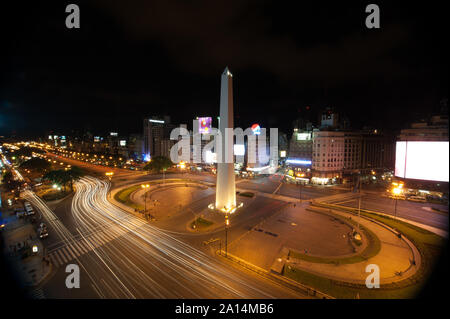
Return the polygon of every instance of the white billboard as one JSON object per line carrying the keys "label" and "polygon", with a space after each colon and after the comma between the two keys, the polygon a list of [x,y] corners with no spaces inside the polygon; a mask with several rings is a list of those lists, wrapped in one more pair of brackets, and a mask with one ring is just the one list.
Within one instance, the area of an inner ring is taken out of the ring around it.
{"label": "white billboard", "polygon": [[398,141],[396,144],[395,176],[405,178],[424,180],[448,182],[449,180],[449,141],[436,142],[432,141]]}
{"label": "white billboard", "polygon": [[311,140],[311,133],[297,133],[297,140]]}
{"label": "white billboard", "polygon": [[234,144],[234,155],[239,156],[244,156],[245,154],[245,146],[241,144]]}

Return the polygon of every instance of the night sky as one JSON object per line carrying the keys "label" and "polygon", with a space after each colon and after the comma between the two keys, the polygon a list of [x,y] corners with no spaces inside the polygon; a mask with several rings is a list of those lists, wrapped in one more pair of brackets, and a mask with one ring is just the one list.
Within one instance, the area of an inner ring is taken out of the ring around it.
{"label": "night sky", "polygon": [[[0,74],[0,135],[41,136],[50,130],[67,135],[74,129],[99,133],[117,130],[120,134],[141,133],[143,116],[166,114],[171,116],[174,123],[191,123],[195,116],[217,116],[219,112],[220,76],[227,64],[234,76],[235,126],[247,127],[256,122],[265,127],[278,127],[289,134],[294,119],[305,116],[307,105],[314,120],[319,110],[330,105],[347,114],[354,129],[366,125],[379,128],[396,129],[404,127],[410,121],[439,110],[440,100],[448,96],[448,52],[443,49],[448,40],[446,12],[440,4],[400,2],[377,2],[381,11],[381,29],[365,28],[365,6],[371,2],[345,5],[342,1],[324,2],[314,1],[278,2],[262,1],[148,1],[15,1],[14,7],[1,5]],[[81,29],[67,29],[65,7],[70,3],[79,4],[81,12]]]}

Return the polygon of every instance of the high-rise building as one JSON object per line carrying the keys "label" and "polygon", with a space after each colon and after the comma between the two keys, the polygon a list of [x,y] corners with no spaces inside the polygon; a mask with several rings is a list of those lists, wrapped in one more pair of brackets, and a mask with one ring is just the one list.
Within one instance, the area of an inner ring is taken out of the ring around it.
{"label": "high-rise building", "polygon": [[143,119],[143,143],[142,156],[143,160],[148,161],[151,157],[158,156],[165,156],[169,157],[171,154],[166,152],[168,145],[172,142],[162,142],[166,140],[170,141],[170,133],[173,128],[175,128],[175,125],[171,124],[169,116],[151,116],[153,117]]}
{"label": "high-rise building", "polygon": [[365,176],[376,171],[392,170],[394,165],[394,139],[388,135],[380,134],[376,129],[370,132],[364,131],[349,131],[330,130],[326,131],[313,131],[312,182],[321,183],[352,181],[354,175],[359,174]]}

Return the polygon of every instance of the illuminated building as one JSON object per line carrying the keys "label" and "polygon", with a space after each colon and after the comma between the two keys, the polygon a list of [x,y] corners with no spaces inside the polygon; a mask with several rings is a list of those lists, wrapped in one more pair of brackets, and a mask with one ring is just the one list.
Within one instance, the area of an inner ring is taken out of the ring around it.
{"label": "illuminated building", "polygon": [[143,159],[147,158],[148,159],[154,156],[163,156],[170,157],[170,148],[175,142],[170,140],[170,132],[175,126],[170,123],[170,116],[151,116],[153,117],[143,119],[143,144],[142,155]]}

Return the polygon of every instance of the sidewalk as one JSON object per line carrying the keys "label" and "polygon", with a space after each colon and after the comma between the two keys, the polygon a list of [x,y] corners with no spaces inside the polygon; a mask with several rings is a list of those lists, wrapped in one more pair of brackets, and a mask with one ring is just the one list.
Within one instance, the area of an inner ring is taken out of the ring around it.
{"label": "sidewalk", "polygon": [[4,230],[5,248],[6,248],[7,258],[19,272],[26,286],[36,286],[44,280],[51,271],[51,263],[45,259],[45,248],[39,239],[33,227],[33,225],[23,220],[15,220],[7,225]]}

